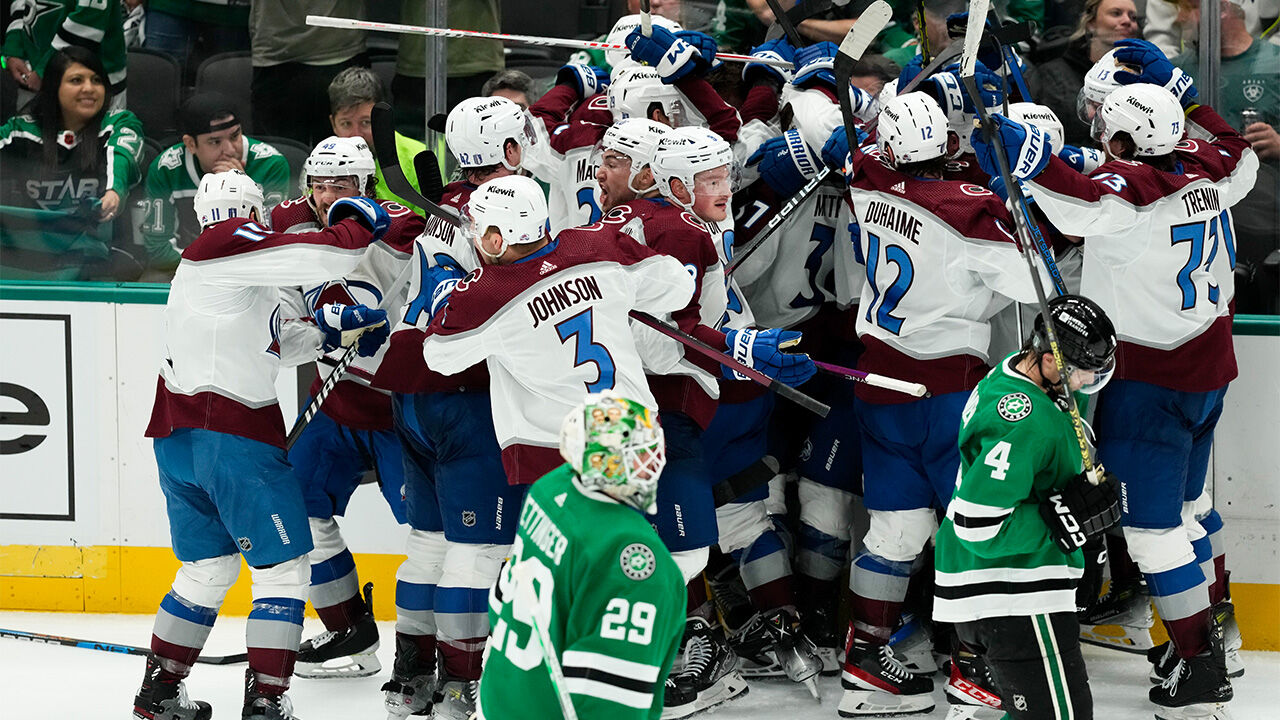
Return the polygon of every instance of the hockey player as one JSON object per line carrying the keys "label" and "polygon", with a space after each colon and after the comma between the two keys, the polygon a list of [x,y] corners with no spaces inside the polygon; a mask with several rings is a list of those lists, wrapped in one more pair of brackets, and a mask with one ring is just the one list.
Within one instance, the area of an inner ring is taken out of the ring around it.
{"label": "hockey player", "polygon": [[[263,228],[262,189],[239,170],[203,176],[193,202],[203,231],[183,253],[166,310],[166,357],[161,367],[151,421],[146,432],[154,443],[176,557],[183,563],[158,611],[143,683],[135,699],[134,717],[156,720],[208,720],[210,705],[189,700],[183,683],[210,632],[225,595],[236,579],[242,554],[252,570],[254,607],[245,633],[249,659],[243,713],[244,718],[293,718],[286,695],[299,643],[310,572],[306,556],[312,547],[301,490],[284,456],[284,428],[274,384],[279,367],[314,360],[322,343],[317,327],[284,327],[278,314],[279,284],[315,285],[350,272],[391,223],[385,210],[365,197],[343,198],[328,208],[329,228],[305,234],[277,234]],[[359,336],[361,353],[370,354],[386,339],[382,332],[360,333],[385,324],[385,314],[367,307],[330,305],[320,309],[315,320],[325,335]]]}
{"label": "hockey player", "polygon": [[[290,463],[304,491],[314,547],[310,555],[312,588],[310,600],[327,631],[301,645],[295,672],[299,677],[361,677],[377,673],[381,667],[376,655],[379,639],[372,609],[362,597],[354,559],[343,539],[335,517],[343,515],[350,498],[366,473],[372,470],[397,522],[404,523],[403,462],[399,443],[392,429],[391,404],[387,394],[368,387],[383,354],[354,361],[289,452]],[[401,306],[406,286],[395,286],[412,252],[413,240],[424,228],[423,218],[393,201],[380,201],[392,221],[381,242],[371,246],[355,271],[341,280],[310,288],[283,289],[282,312],[287,323],[295,314],[310,318],[317,306],[332,302],[378,306],[389,295],[388,308]],[[328,210],[339,197],[374,196],[377,164],[362,137],[334,137],[321,141],[306,160],[303,171],[304,195],[277,205],[271,212],[272,227],[281,232],[302,232],[327,227]],[[309,392],[315,396],[324,378],[316,377]]]}
{"label": "hockey player", "polygon": [[685,601],[681,572],[642,513],[652,512],[664,463],[663,432],[652,409],[608,391],[590,395],[563,420],[559,450],[566,462],[533,484],[520,514],[520,524],[511,555],[489,597],[492,630],[477,717],[489,720],[570,717],[565,705],[581,720],[657,720],[662,712],[664,687],[682,633]]}
{"label": "hockey player", "polygon": [[[841,677],[846,691],[838,709],[843,716],[921,713],[933,707],[931,679],[906,672],[887,644],[898,620],[913,566],[936,527],[935,514],[950,498],[960,457],[954,440],[965,398],[988,368],[989,317],[1012,300],[1031,302],[1035,296],[1011,232],[1012,220],[997,196],[980,186],[940,179],[947,156],[958,144],[938,103],[925,93],[906,93],[884,104],[877,130],[878,154],[853,153],[847,173],[860,230],[857,247],[865,261],[867,282],[862,291],[856,329],[866,349],[857,363],[860,370],[897,376],[927,385],[933,397],[918,399],[858,384],[855,401],[864,470],[864,502],[870,513],[870,526],[851,568],[852,609],[847,654]],[[831,164],[848,158],[840,129],[823,150]]]}
{"label": "hockey player", "polygon": [[[508,484],[493,427],[488,373],[483,362],[447,378],[425,368],[421,345],[431,318],[432,294],[438,283],[481,267],[479,254],[466,236],[449,223],[433,216],[415,243],[410,298],[374,384],[392,391],[396,430],[404,449],[406,502],[410,527],[405,560],[397,572],[396,656],[391,678],[383,687],[390,718],[433,712],[437,717],[465,719],[473,712],[486,637],[489,632],[486,597],[515,536],[515,514],[527,486]],[[515,115],[504,105],[491,107],[495,114],[475,116],[487,99],[474,97],[454,108],[446,125],[446,143],[460,166],[463,179],[446,185],[441,204],[461,213],[479,182],[513,175]],[[523,166],[523,146],[517,164]]]}
{"label": "hockey player", "polygon": [[986,699],[992,716],[1019,719],[1066,718],[1091,719],[1092,703],[1075,614],[1075,585],[1083,570],[1082,546],[1119,522],[1120,511],[1115,476],[1099,471],[1102,482],[1095,487],[1082,471],[1082,459],[1065,403],[1065,392],[1098,392],[1115,369],[1115,331],[1102,309],[1086,298],[1067,294],[1049,301],[1049,314],[1070,375],[1064,379],[1056,366],[1042,315],[1021,351],[1008,356],[979,383],[965,405],[959,437],[961,465],[956,488],[936,538],[934,620],[955,623],[962,642],[982,656],[960,653],[952,667],[953,678],[983,660],[989,669],[999,698],[974,690],[972,681],[948,685],[948,696],[972,703],[974,698]]}
{"label": "hockey player", "polygon": [[[1116,73],[1116,80],[1126,87],[1109,94],[1095,117],[1095,128],[1111,160],[1089,177],[1073,172],[1060,160],[1019,163],[1017,174],[1027,181],[1043,211],[1057,228],[1086,238],[1082,286],[1114,318],[1119,339],[1117,379],[1101,394],[1096,415],[1100,458],[1119,479],[1125,495],[1124,530],[1130,554],[1141,569],[1171,639],[1168,658],[1154,658],[1168,677],[1149,693],[1160,718],[1213,717],[1232,696],[1219,635],[1230,611],[1220,536],[1222,521],[1202,494],[1210,447],[1228,382],[1238,374],[1231,342],[1233,238],[1230,208],[1253,187],[1258,160],[1246,141],[1210,108],[1194,103],[1198,94],[1193,82],[1147,42],[1125,39],[1115,57],[1133,70]],[[1016,157],[1026,154],[1026,131],[1019,124],[1000,119],[1000,150]],[[1210,142],[1181,139],[1190,120],[1215,139]]]}

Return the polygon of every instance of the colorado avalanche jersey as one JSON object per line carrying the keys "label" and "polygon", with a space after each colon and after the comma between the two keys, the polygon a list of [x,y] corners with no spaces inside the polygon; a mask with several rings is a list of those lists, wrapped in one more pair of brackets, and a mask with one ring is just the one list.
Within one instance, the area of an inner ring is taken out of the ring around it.
{"label": "colorado avalanche jersey", "polygon": [[654,404],[630,328],[628,313],[633,309],[663,315],[685,307],[693,296],[694,281],[678,260],[655,253],[619,235],[614,224],[601,224],[565,231],[544,248],[510,265],[483,265],[457,285],[444,308],[433,319],[422,347],[427,366],[442,375],[456,373],[487,360],[494,422],[509,483],[528,484],[561,462],[558,449],[561,420],[588,393],[611,389],[650,406]]}
{"label": "colorado avalanche jersey", "polygon": [[[858,248],[865,265],[866,283],[862,290],[856,328],[866,347],[858,368],[925,384],[933,394],[971,390],[987,371],[990,334],[989,318],[1012,301],[1036,302],[1034,287],[1014,239],[1012,220],[999,197],[984,187],[958,182],[919,178],[892,170],[877,153],[858,153],[854,157],[851,197],[860,228]],[[859,384],[858,396],[873,402],[905,402],[909,397]]]}
{"label": "colorado avalanche jersey", "polygon": [[605,95],[599,93],[573,109],[576,95],[570,85],[555,86],[528,111],[542,125],[549,137],[549,142],[534,153],[527,164],[537,177],[549,185],[548,209],[553,237],[565,228],[586,225],[601,220],[600,189],[595,177],[599,159],[595,149],[612,120]]}
{"label": "colorado avalanche jersey", "polygon": [[1039,205],[1050,221],[1063,232],[1085,237],[1081,293],[1097,301],[1113,320],[1120,343],[1117,353],[1117,375],[1184,391],[1207,391],[1226,385],[1237,373],[1231,337],[1231,306],[1235,252],[1231,208],[1253,188],[1259,161],[1247,142],[1209,107],[1201,106],[1187,117],[1217,138],[1213,141],[1185,140],[1174,150],[1179,169],[1167,173],[1144,163],[1120,160],[1109,161],[1087,177],[1075,171],[1055,157],[1045,171],[1029,181]]}
{"label": "colorado avalanche jersey", "polygon": [[311,287],[352,272],[366,253],[372,234],[352,218],[323,231],[298,234],[273,233],[252,220],[236,218],[206,228],[184,252],[171,286],[165,313],[166,356],[161,365],[153,411],[146,436],[167,437],[175,428],[202,428],[233,434],[283,447],[285,436],[274,383],[282,363],[280,285],[297,285]]}
{"label": "colorado avalanche jersey", "polygon": [[[423,229],[425,220],[410,209],[393,201],[383,200],[379,202],[387,211],[392,223],[380,242],[371,245],[355,270],[343,278],[310,288],[283,288],[282,307],[302,312],[297,319],[285,315],[285,321],[309,319],[316,308],[331,302],[379,307],[387,297],[388,323],[395,324],[394,312],[404,304],[407,282],[402,273],[411,256],[414,239]],[[385,393],[367,387],[388,349],[385,343],[373,356],[356,358],[326,400],[323,411],[341,425],[360,430],[389,429],[392,425],[390,399]],[[321,227],[316,211],[306,197],[299,197],[280,204],[271,211],[272,226],[276,231],[292,233],[313,231]],[[340,348],[328,354],[328,361],[319,365],[320,375],[311,383],[310,394],[315,395],[335,363],[345,354],[346,348]]]}

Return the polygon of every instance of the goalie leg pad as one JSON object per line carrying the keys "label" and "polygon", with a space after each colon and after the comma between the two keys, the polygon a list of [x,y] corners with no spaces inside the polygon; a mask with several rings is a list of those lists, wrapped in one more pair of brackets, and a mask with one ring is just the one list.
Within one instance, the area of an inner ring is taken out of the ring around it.
{"label": "goalie leg pad", "polygon": [[487,544],[482,545],[448,542],[441,579],[435,594],[435,617],[438,629],[437,633],[446,671],[452,676],[471,680],[479,678],[485,639],[489,632],[488,611],[488,595],[512,546]]}
{"label": "goalie leg pad", "polygon": [[434,636],[437,630],[434,608],[436,590],[444,571],[444,563],[448,545],[443,532],[426,532],[414,529],[410,531],[406,546],[406,558],[397,571],[396,602],[397,617],[396,630],[399,635]]}

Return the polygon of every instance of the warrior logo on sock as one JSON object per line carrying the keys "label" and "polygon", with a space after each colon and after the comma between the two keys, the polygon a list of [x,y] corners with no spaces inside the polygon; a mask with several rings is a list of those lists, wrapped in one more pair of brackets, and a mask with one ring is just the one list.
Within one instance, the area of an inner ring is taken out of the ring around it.
{"label": "warrior logo on sock", "polygon": [[620,556],[621,569],[628,578],[638,581],[645,580],[653,574],[655,567],[655,554],[650,548],[641,543],[632,543],[625,547]]}

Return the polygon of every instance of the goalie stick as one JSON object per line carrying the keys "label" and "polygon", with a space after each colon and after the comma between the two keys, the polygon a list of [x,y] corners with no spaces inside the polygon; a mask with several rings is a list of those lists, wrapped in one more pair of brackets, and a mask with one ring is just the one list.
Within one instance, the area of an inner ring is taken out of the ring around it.
{"label": "goalie stick", "polygon": [[1101,479],[1094,463],[1085,428],[1074,394],[1070,389],[1067,367],[1049,312],[1045,291],[1031,251],[1032,235],[1028,225],[1027,205],[1020,186],[1013,177],[1008,162],[976,85],[975,66],[983,29],[990,0],[970,0],[968,21],[961,64],[961,80],[975,107],[985,141],[994,148],[1001,178],[1006,187],[1019,241],[1017,245],[1031,274],[1039,308],[1055,363],[1065,390],[1066,403],[1081,456],[1084,472],[1089,481],[1096,485]]}
{"label": "goalie stick", "polygon": [[[396,188],[401,185],[412,188],[400,165],[394,131],[394,122],[390,106],[379,102],[372,110],[374,149],[383,148],[376,157],[388,187],[392,192],[457,227],[460,223],[458,218],[415,189],[413,193],[406,193]],[[337,362],[288,434],[285,444],[286,453],[294,446],[302,433],[314,418],[337,383],[345,376],[350,365],[358,357],[358,343],[352,343]],[[420,182],[436,201],[443,195],[443,186],[434,152],[424,149],[415,158],[415,170]],[[387,289],[378,309],[387,311],[391,299],[397,296],[396,290],[407,282],[414,266],[410,260]]]}
{"label": "goalie stick", "polygon": [[[306,15],[306,24],[310,26],[344,29],[370,30],[402,34],[415,34],[434,37],[483,39],[540,46],[559,47],[578,50],[629,51],[628,46],[596,41],[508,34],[369,21],[347,18],[312,15]],[[716,59],[732,62],[751,63],[762,63],[778,68],[791,69],[792,64],[784,60],[761,59],[746,55],[716,52]]]}
{"label": "goalie stick", "polygon": [[[539,615],[543,604],[533,588],[533,575],[531,562],[535,560],[531,558],[512,566],[512,573],[517,581],[515,601],[528,608],[528,618],[542,651],[542,659],[544,660],[562,712],[564,720],[579,720],[569,692],[561,664],[556,654],[549,630]],[[551,609],[548,605],[548,620]]]}
{"label": "goalie stick", "polygon": [[[140,656],[150,656],[152,651],[147,647],[111,643],[9,629],[0,629],[0,638],[8,638],[23,641],[40,643]],[[200,656],[196,659],[197,663],[216,665],[226,665],[248,662],[247,652],[223,656]]]}

